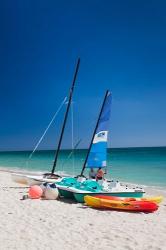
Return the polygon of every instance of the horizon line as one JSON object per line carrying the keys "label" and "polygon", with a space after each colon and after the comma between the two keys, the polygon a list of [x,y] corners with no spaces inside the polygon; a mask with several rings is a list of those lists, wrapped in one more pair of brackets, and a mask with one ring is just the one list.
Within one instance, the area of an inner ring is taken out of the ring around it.
{"label": "horizon line", "polygon": [[[136,146],[120,147],[110,147],[106,149],[127,149],[142,148],[162,148],[166,147],[166,144],[165,146],[161,145],[163,146]],[[9,150],[0,150],[0,154],[2,152],[26,152],[33,151],[33,149],[26,149],[22,150],[16,149],[18,150],[7,149]],[[56,151],[56,149],[39,149],[41,150],[36,150],[36,152],[43,151]],[[88,148],[77,148],[79,149],[74,149],[74,151],[79,150],[88,150]],[[72,150],[72,148],[64,148],[60,150],[66,151],[64,150],[68,151],[66,150]]]}

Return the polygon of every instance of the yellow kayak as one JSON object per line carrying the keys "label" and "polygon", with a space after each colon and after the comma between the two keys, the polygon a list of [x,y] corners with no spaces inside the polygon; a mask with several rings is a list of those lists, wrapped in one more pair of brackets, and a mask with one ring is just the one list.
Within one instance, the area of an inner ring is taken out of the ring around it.
{"label": "yellow kayak", "polygon": [[84,199],[87,205],[94,208],[99,208],[119,210],[135,212],[153,212],[157,210],[158,209],[158,205],[156,203],[149,201],[131,201],[125,202],[127,201],[112,200],[104,199],[91,196],[88,196],[88,195],[84,197]]}
{"label": "yellow kayak", "polygon": [[98,195],[94,195],[94,197],[108,200],[124,201],[148,201],[158,203],[162,202],[162,201],[164,197],[162,196],[147,197],[139,198],[134,198],[118,197],[114,196]]}
{"label": "yellow kayak", "polygon": [[149,201],[157,203],[161,203],[163,201],[164,197],[162,196],[156,196],[154,197],[150,197],[140,198],[140,200],[145,201]]}

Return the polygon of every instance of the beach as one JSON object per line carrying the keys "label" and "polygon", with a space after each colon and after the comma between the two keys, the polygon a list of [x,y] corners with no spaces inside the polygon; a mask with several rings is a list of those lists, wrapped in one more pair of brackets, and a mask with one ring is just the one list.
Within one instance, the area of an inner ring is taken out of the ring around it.
{"label": "beach", "polygon": [[[0,250],[166,250],[166,96],[166,1],[61,1],[1,1],[1,34],[0,49],[1,53],[0,68],[0,107],[1,111],[0,134]],[[86,200],[87,204],[75,202]],[[87,197],[83,199],[87,194],[98,197]],[[11,174],[15,172],[15,183]],[[39,186],[30,188],[36,182]],[[135,211],[156,211],[150,213]],[[119,195],[121,199],[110,195]],[[143,200],[135,197],[148,198]],[[50,198],[58,198],[53,200],[46,200]]]}
{"label": "beach", "polygon": [[[11,174],[7,172],[0,172],[0,200],[1,204],[0,209],[0,249],[6,250],[7,249],[13,250],[14,249],[20,250],[37,249],[85,249],[104,250],[111,249],[124,250],[122,249],[135,250],[140,249],[144,250],[148,249],[161,250],[165,250],[166,233],[166,198],[160,205],[158,211],[149,214],[99,210],[93,209],[81,204],[65,200],[29,200],[31,199],[22,200],[22,196],[27,193],[28,188],[13,182],[11,179]],[[156,195],[160,194],[165,196],[164,192],[149,188],[146,195]]]}

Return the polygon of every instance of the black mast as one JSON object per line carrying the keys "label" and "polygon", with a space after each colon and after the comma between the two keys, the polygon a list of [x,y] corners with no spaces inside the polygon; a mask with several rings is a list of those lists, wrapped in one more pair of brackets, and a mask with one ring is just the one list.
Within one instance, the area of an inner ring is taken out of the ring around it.
{"label": "black mast", "polygon": [[76,79],[80,63],[80,57],[77,62],[76,68],[73,80],[72,85],[70,89],[68,103],[64,119],[62,128],[59,140],[58,146],[56,152],[54,161],[53,166],[51,173],[54,174],[55,169],[57,162],[58,156],[60,149],[63,136],[65,127],[66,126],[67,116],[68,118],[69,109],[71,104],[72,98],[73,93]]}
{"label": "black mast", "polygon": [[107,89],[104,99],[100,112],[96,125],[93,135],[91,141],[88,151],[86,157],[83,167],[81,173],[81,177],[83,174],[84,170],[86,166],[86,165],[89,155],[92,145],[94,139],[98,126],[101,116],[101,115],[103,111],[104,106],[107,98],[108,94],[110,94],[110,91],[108,90]]}

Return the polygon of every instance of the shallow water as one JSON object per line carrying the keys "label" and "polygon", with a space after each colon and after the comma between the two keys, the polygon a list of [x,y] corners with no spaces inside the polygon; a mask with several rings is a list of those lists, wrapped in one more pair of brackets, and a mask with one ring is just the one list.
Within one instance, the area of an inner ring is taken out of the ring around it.
{"label": "shallow water", "polygon": [[[108,151],[108,159],[107,176],[121,181],[140,184],[150,186],[166,188],[166,147],[154,147],[152,148],[132,148],[110,149]],[[38,151],[33,155],[32,159],[27,162],[28,157],[30,153],[29,151],[5,152],[0,152],[0,164],[3,168],[16,169],[21,169],[33,171],[50,171],[52,168],[55,152],[51,150],[46,150],[44,151]],[[56,171],[63,171],[70,174],[80,174],[87,150],[79,149],[80,150],[75,150],[74,154],[69,159],[68,157],[72,150],[61,150],[57,165]]]}

